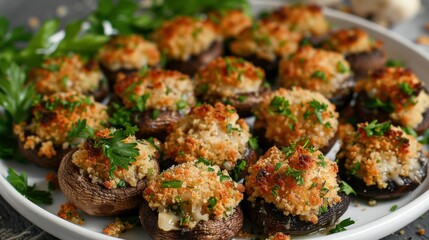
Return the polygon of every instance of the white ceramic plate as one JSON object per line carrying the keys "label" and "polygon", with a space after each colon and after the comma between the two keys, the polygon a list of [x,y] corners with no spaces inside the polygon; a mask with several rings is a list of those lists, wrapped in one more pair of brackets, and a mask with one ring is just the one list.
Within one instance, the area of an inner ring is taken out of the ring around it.
{"label": "white ceramic plate", "polygon": [[[349,208],[341,219],[350,218],[357,222],[346,231],[331,235],[316,234],[302,237],[294,237],[294,239],[345,239],[349,240],[356,239],[378,239],[396,231],[411,222],[429,209],[429,192],[426,192],[429,182],[429,178],[418,188],[401,199],[381,202],[373,207],[368,206],[366,201],[353,199]],[[112,218],[94,217],[83,215],[86,221],[82,226],[75,225],[56,216],[59,206],[66,201],[63,195],[59,192],[54,193],[54,204],[47,206],[37,206],[18,193],[4,178],[0,177],[0,192],[9,204],[29,220],[56,237],[63,239],[117,239],[101,234],[102,229],[114,219]],[[377,39],[384,41],[386,50],[391,58],[404,61],[420,78],[428,83],[429,75],[429,54],[417,48],[410,42],[404,38],[386,29],[359,18],[337,11],[326,9],[325,14],[335,28],[358,26],[368,31],[370,35]],[[44,178],[49,171],[30,164],[26,165],[8,161],[0,161],[0,175],[6,176],[8,167],[12,167],[19,172],[25,171],[28,175],[30,183],[36,183],[41,188],[48,188]],[[252,0],[255,13],[276,8],[282,4],[277,1]],[[125,239],[150,239],[141,228],[137,227],[132,230],[120,236]],[[398,205],[397,211],[392,212],[388,211],[394,205]]]}

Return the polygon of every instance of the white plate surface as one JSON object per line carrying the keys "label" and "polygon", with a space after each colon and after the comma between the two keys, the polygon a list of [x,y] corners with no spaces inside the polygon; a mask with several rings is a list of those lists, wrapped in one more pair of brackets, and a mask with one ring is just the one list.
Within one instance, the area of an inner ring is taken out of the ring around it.
{"label": "white plate surface", "polygon": [[[294,237],[294,239],[345,239],[349,240],[356,239],[378,239],[392,233],[406,225],[429,210],[429,192],[426,191],[429,185],[429,179],[426,179],[420,187],[406,196],[397,200],[379,202],[373,207],[368,206],[366,201],[353,199],[348,210],[341,219],[350,218],[357,222],[346,231],[331,235],[316,234],[302,237]],[[4,178],[0,176],[0,193],[11,206],[32,222],[53,235],[61,239],[117,239],[101,234],[102,229],[113,220],[113,218],[95,217],[83,215],[86,223],[82,226],[75,225],[56,216],[59,206],[66,201],[63,195],[57,191],[54,195],[54,204],[47,206],[37,206],[19,194]],[[368,31],[370,35],[377,39],[384,41],[389,57],[403,61],[423,80],[428,84],[429,76],[429,54],[416,47],[413,43],[398,35],[386,29],[367,21],[344,13],[329,9],[325,9],[325,14],[335,28],[358,26]],[[30,164],[26,165],[8,161],[0,161],[0,175],[6,176],[8,167],[12,167],[19,172],[25,171],[28,175],[30,183],[35,183],[41,188],[48,189],[44,178],[49,171]],[[272,9],[281,5],[278,1],[256,0],[252,1],[256,13]],[[120,236],[125,239],[150,239],[141,228],[137,227],[132,230]],[[392,212],[388,211],[394,205],[398,205],[397,211]]]}

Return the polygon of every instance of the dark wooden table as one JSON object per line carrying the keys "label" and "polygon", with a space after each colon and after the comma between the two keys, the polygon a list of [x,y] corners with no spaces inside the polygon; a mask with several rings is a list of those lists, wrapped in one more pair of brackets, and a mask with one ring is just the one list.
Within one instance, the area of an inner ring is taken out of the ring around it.
{"label": "dark wooden table", "polygon": [[[40,23],[45,19],[58,18],[63,23],[86,16],[89,12],[95,8],[96,4],[96,0],[0,0],[0,15],[5,16],[11,21],[12,25],[16,25],[35,26]],[[16,240],[23,239],[32,239],[36,240],[43,239],[50,240],[56,238],[45,232],[24,218],[9,205],[4,199],[0,197],[0,239],[12,239]],[[384,240],[405,239],[429,239],[429,212],[427,212],[413,222],[397,232],[384,238]],[[428,229],[428,233],[421,234],[420,229]],[[404,30],[404,25],[397,29],[399,33]]]}

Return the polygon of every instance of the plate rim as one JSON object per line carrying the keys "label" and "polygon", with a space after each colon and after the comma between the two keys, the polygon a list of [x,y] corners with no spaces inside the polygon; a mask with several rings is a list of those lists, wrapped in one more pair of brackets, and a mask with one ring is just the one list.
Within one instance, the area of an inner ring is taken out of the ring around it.
{"label": "plate rim", "polygon": [[[7,181],[5,177],[0,177],[0,194],[14,209],[31,222],[47,232],[59,238],[66,239],[104,239],[111,240],[120,239],[103,234],[72,223],[63,219],[35,204],[26,198],[13,188],[11,184]],[[323,240],[331,239],[334,235],[337,240],[348,239],[376,239],[386,236],[407,225],[429,209],[429,191],[426,189],[423,193],[394,212],[361,226],[333,235],[319,236],[316,239]],[[429,53],[423,50],[406,38],[394,32],[362,18],[336,10],[324,8],[324,13],[327,17],[332,18],[359,26],[376,32],[394,40],[426,61],[429,68]],[[249,3],[253,6],[262,5],[275,7],[284,5],[284,2],[272,0],[250,0]]]}

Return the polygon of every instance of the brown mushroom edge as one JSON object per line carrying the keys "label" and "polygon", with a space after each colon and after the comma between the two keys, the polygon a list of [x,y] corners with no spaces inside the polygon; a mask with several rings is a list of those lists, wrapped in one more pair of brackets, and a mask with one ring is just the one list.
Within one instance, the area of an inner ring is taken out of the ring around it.
{"label": "brown mushroom edge", "polygon": [[[270,91],[270,87],[260,87],[259,92],[254,92],[239,94],[232,98],[228,98],[224,102],[224,104],[229,104],[233,106],[236,110],[240,117],[244,118],[245,117],[252,117],[252,109],[258,104],[262,101],[262,97]],[[209,96],[201,94],[197,97],[203,100],[203,102],[207,102],[211,104],[214,104],[223,98],[219,96]]]}
{"label": "brown mushroom edge", "polygon": [[143,191],[146,186],[146,180],[144,179],[139,181],[136,187],[129,187],[112,189],[108,189],[101,185],[100,184],[92,183],[90,178],[85,174],[80,174],[79,168],[74,164],[72,162],[72,156],[76,150],[68,153],[62,161],[58,170],[58,179],[61,190],[67,199],[77,207],[77,208],[90,215],[97,216],[116,216],[130,211],[137,208],[141,205],[142,200],[141,196]]}
{"label": "brown mushroom edge", "polygon": [[333,103],[336,107],[338,111],[342,110],[347,107],[350,103],[353,97],[353,89],[355,85],[355,80],[353,76],[351,76],[341,85],[339,90],[337,90],[333,97],[328,100]]}
{"label": "brown mushroom edge", "polygon": [[112,91],[116,81],[116,78],[117,74],[122,73],[126,75],[128,75],[134,73],[138,71],[138,69],[127,69],[123,68],[113,71],[106,67],[102,64],[100,63],[99,65],[104,75],[107,79],[108,80],[108,84],[110,91]]}
{"label": "brown mushroom edge", "polygon": [[[261,128],[254,128],[254,135],[258,137],[259,141],[259,145],[265,153],[268,149],[274,146],[276,146],[280,148],[284,146],[277,144],[273,141],[266,138],[265,135],[266,130]],[[337,141],[339,136],[338,135],[338,130],[332,138],[331,138],[326,146],[319,148],[320,151],[325,155],[330,152],[330,151],[333,147]],[[293,142],[293,139],[290,140]]]}
{"label": "brown mushroom edge", "polygon": [[154,137],[161,141],[165,141],[164,140],[168,134],[168,129],[171,124],[175,123],[181,119],[185,115],[179,111],[159,110],[159,115],[155,118],[153,118],[154,115],[153,110],[148,110],[144,112],[135,112],[133,118],[139,130],[135,135],[139,138],[143,138]]}
{"label": "brown mushroom edge", "polygon": [[[338,164],[339,168],[339,174],[341,178],[345,181],[355,190],[357,194],[363,197],[368,198],[380,200],[385,200],[398,198],[403,196],[417,188],[421,183],[421,182],[414,181],[407,177],[401,177],[401,180],[405,183],[402,185],[398,185],[395,181],[391,180],[386,181],[388,187],[381,189],[375,185],[367,186],[364,181],[352,175],[347,174],[347,171],[345,167],[345,159],[340,159]],[[422,181],[426,178],[427,172],[427,159],[422,152],[419,160],[423,165],[420,174],[422,174]]]}
{"label": "brown mushroom edge", "polygon": [[[354,112],[358,122],[369,122],[376,119],[380,122],[384,122],[389,120],[396,125],[401,125],[397,122],[390,120],[389,113],[375,108],[371,109],[366,107],[366,103],[369,99],[368,95],[364,92],[360,92],[357,96],[354,108]],[[429,128],[429,108],[423,114],[423,119],[421,123],[414,129],[418,134],[423,134],[425,130]]]}
{"label": "brown mushroom edge", "polygon": [[197,72],[199,68],[206,65],[223,54],[223,43],[220,41],[216,41],[211,44],[209,48],[197,55],[193,55],[189,60],[185,61],[178,60],[172,59],[168,59],[166,63],[166,69],[176,70],[186,74],[192,76]]}
{"label": "brown mushroom edge", "polygon": [[348,61],[350,65],[352,70],[357,78],[365,77],[371,72],[380,69],[384,68],[387,60],[387,56],[385,52],[381,49],[377,48],[373,48],[371,51],[358,53],[349,54],[345,56],[346,60]]}
{"label": "brown mushroom edge", "polygon": [[278,70],[280,59],[280,57],[276,57],[273,62],[265,59],[260,58],[255,55],[252,55],[248,56],[238,56],[236,57],[241,57],[248,61],[249,61],[256,66],[261,67],[265,72],[267,81],[271,83],[275,83],[278,75]]}
{"label": "brown mushroom edge", "polygon": [[[248,146],[245,151],[243,158],[238,160],[237,161],[234,169],[228,172],[231,177],[236,181],[238,181],[244,178],[247,173],[248,168],[250,167],[258,160],[259,154],[249,146]],[[161,169],[161,170],[165,170],[177,164],[173,159],[166,158],[159,162]],[[240,163],[242,162],[245,161],[246,163],[242,169],[239,169]]]}
{"label": "brown mushroom edge", "polygon": [[38,152],[41,146],[41,144],[37,144],[35,148],[33,149],[25,149],[24,147],[24,143],[18,140],[18,147],[20,152],[25,159],[34,164],[43,168],[58,169],[63,158],[67,153],[73,150],[73,148],[62,149],[62,148],[58,146],[54,146],[55,152],[56,150],[56,155],[50,158],[49,158],[45,156],[38,156]]}
{"label": "brown mushroom edge", "polygon": [[201,221],[196,224],[194,228],[191,229],[185,228],[178,230],[165,231],[159,228],[158,223],[158,212],[151,209],[146,200],[143,200],[140,210],[140,221],[143,228],[155,240],[198,240],[228,240],[237,235],[242,227],[244,218],[240,206],[237,206],[233,214],[226,219],[216,220]]}
{"label": "brown mushroom edge", "polygon": [[274,204],[264,202],[262,199],[257,198],[254,204],[246,199],[242,202],[244,211],[251,221],[256,225],[263,228],[264,234],[273,235],[278,232],[282,232],[286,234],[294,235],[306,235],[321,230],[321,229],[335,224],[346,211],[349,205],[350,199],[345,193],[339,193],[341,200],[340,202],[328,208],[327,212],[324,213],[318,217],[318,223],[314,224],[310,222],[300,220],[299,217],[291,215],[287,216],[281,211],[276,208]]}
{"label": "brown mushroom edge", "polygon": [[107,97],[109,93],[109,89],[108,84],[106,79],[101,79],[97,88],[97,89],[87,92],[86,95],[90,95],[93,96],[96,101],[100,102],[104,100]]}

